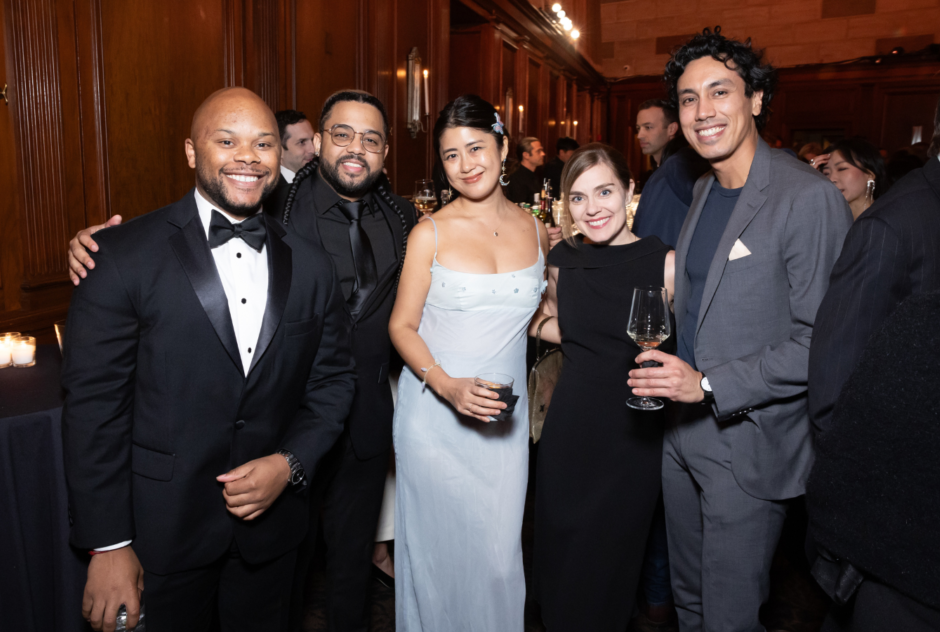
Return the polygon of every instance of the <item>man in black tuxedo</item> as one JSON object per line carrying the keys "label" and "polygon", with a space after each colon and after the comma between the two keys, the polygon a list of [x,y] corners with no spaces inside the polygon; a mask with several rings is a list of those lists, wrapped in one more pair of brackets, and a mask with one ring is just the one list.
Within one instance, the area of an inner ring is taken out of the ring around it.
{"label": "man in black tuxedo", "polygon": [[289,233],[259,209],[277,182],[280,152],[274,116],[260,98],[244,88],[230,88],[211,95],[196,112],[185,153],[196,174],[196,188],[174,204],[98,235],[97,271],[73,293],[62,382],[66,392],[63,428],[73,545],[92,552],[82,612],[96,630],[114,630],[118,606],[127,604],[129,629],[137,622],[140,590],[146,590],[148,630],[208,630],[217,616],[223,630],[283,630],[298,546],[308,530],[308,478],[340,434],[354,394],[355,374],[349,344],[350,328],[331,261],[321,248]]}
{"label": "man in black tuxedo", "polygon": [[828,430],[837,401],[843,387],[872,335],[901,302],[910,295],[940,290],[940,158],[940,103],[938,103],[932,154],[925,166],[906,175],[856,219],[845,240],[841,254],[833,269],[827,293],[817,313],[809,359],[809,411],[816,435],[823,434]]}
{"label": "man in black tuxedo", "polygon": [[[286,222],[287,230],[324,247],[332,258],[353,325],[352,344],[358,378],[355,397],[344,431],[313,481],[313,498],[321,498],[329,584],[327,606],[330,630],[364,632],[368,627],[368,600],[370,591],[375,530],[380,512],[392,440],[393,405],[388,379],[392,351],[388,333],[388,323],[394,300],[394,291],[404,255],[406,236],[418,219],[411,203],[391,193],[383,168],[388,146],[388,119],[383,103],[370,94],[350,90],[332,94],[323,105],[314,143],[317,157],[297,173],[285,208],[266,203],[264,212]],[[305,582],[316,538],[316,522],[319,503],[313,500],[311,528],[300,551],[291,610],[290,630],[301,630]],[[95,265],[84,248],[97,250],[91,237],[100,225],[82,231],[70,242],[70,273],[75,281]]]}

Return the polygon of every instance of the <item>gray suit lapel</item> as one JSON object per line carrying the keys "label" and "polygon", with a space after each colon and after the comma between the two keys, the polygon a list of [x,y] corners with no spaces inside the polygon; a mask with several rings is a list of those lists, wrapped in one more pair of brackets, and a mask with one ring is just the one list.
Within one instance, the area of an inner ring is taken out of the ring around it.
{"label": "gray suit lapel", "polygon": [[713,182],[715,178],[714,173],[710,171],[699,179],[697,184],[698,194],[694,199],[681,230],[676,247],[675,268],[675,290],[674,311],[677,322],[677,328],[681,327],[685,316],[690,292],[690,287],[686,273],[686,264],[689,247]]}
{"label": "gray suit lapel", "polygon": [[697,335],[716,292],[734,244],[767,200],[765,190],[770,182],[769,176],[771,155],[769,146],[762,140],[758,140],[758,145],[747,180],[730,218],[716,251],[707,276],[699,312],[699,320],[696,330]]}

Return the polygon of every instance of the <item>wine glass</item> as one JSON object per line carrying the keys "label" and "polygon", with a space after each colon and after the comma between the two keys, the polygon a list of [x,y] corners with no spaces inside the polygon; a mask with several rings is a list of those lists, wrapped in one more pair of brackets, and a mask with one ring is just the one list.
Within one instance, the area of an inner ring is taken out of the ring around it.
{"label": "wine glass", "polygon": [[437,199],[434,184],[432,180],[416,180],[414,200],[417,210],[426,216],[431,215],[437,207]]}
{"label": "wine glass", "polygon": [[[640,287],[634,288],[627,330],[628,335],[645,351],[655,349],[671,335],[671,322],[666,288],[656,287]],[[627,406],[639,410],[658,410],[663,408],[663,402],[657,398],[633,396],[626,400]],[[642,369],[662,365],[662,363],[648,361],[641,364]]]}

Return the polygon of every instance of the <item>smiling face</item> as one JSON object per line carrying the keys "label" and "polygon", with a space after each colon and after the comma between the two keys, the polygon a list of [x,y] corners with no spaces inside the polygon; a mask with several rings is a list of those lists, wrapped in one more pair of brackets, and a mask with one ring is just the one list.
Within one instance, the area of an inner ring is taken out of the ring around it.
{"label": "smiling face", "polygon": [[744,81],[734,69],[709,56],[694,60],[687,65],[677,84],[680,121],[685,137],[696,151],[713,164],[740,159],[746,160],[749,168],[759,137],[754,117],[761,112],[763,92],[756,91],[748,98]]}
{"label": "smiling face", "polygon": [[508,153],[508,144],[504,141],[501,147],[494,135],[483,130],[469,127],[455,127],[444,130],[439,141],[441,159],[449,182],[462,196],[472,200],[483,200],[497,192],[502,163]]}
{"label": "smiling face", "polygon": [[315,157],[314,142],[314,132],[312,124],[307,119],[285,127],[285,137],[282,141],[283,145],[281,163],[286,168],[296,173]]}
{"label": "smiling face", "polygon": [[824,173],[836,186],[850,205],[866,199],[868,180],[875,180],[874,175],[849,163],[839,150],[831,153],[829,161],[824,169]]}
{"label": "smiling face", "polygon": [[626,201],[632,199],[634,185],[632,181],[625,187],[611,167],[602,162],[589,168],[575,180],[568,195],[568,209],[572,220],[583,235],[593,243],[608,245],[619,245],[631,242],[631,235],[626,222]]}
{"label": "smiling face", "polygon": [[196,185],[199,192],[217,207],[234,217],[247,217],[258,211],[264,198],[276,188],[279,173],[280,155],[276,121],[271,111],[257,95],[243,88],[232,88],[219,91],[208,98],[194,115],[191,136],[184,144],[190,168],[196,169]]}
{"label": "smiling face", "polygon": [[[324,180],[344,199],[357,200],[370,190],[381,175],[388,148],[381,111],[369,104],[350,101],[342,101],[334,105],[323,125],[323,129],[314,136],[314,148],[320,153],[319,171]],[[345,125],[352,128],[356,133],[351,143],[344,147],[336,144],[329,132],[335,125]],[[361,132],[376,132],[385,140],[385,146],[377,154],[367,150],[363,145]]]}

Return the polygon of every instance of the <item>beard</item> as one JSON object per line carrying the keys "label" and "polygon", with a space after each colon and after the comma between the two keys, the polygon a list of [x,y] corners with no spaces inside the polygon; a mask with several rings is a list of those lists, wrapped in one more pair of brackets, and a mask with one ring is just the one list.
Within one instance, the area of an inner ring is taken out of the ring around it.
{"label": "beard", "polygon": [[[351,153],[340,157],[335,161],[331,163],[325,160],[321,154],[319,165],[319,171],[321,176],[333,189],[340,196],[352,198],[360,198],[372,189],[382,174],[381,170],[373,174],[369,164]],[[354,161],[363,165],[364,171],[364,176],[361,181],[350,183],[343,181],[339,168],[340,163],[347,160]]]}
{"label": "beard", "polygon": [[[196,170],[196,176],[197,180],[212,202],[216,204],[218,208],[235,217],[246,218],[256,214],[261,208],[263,201],[277,188],[278,180],[274,178],[264,186],[262,193],[257,203],[253,205],[236,202],[229,197],[225,183],[226,176],[220,170],[214,179],[208,168],[199,165]],[[265,177],[259,173],[259,177]]]}

